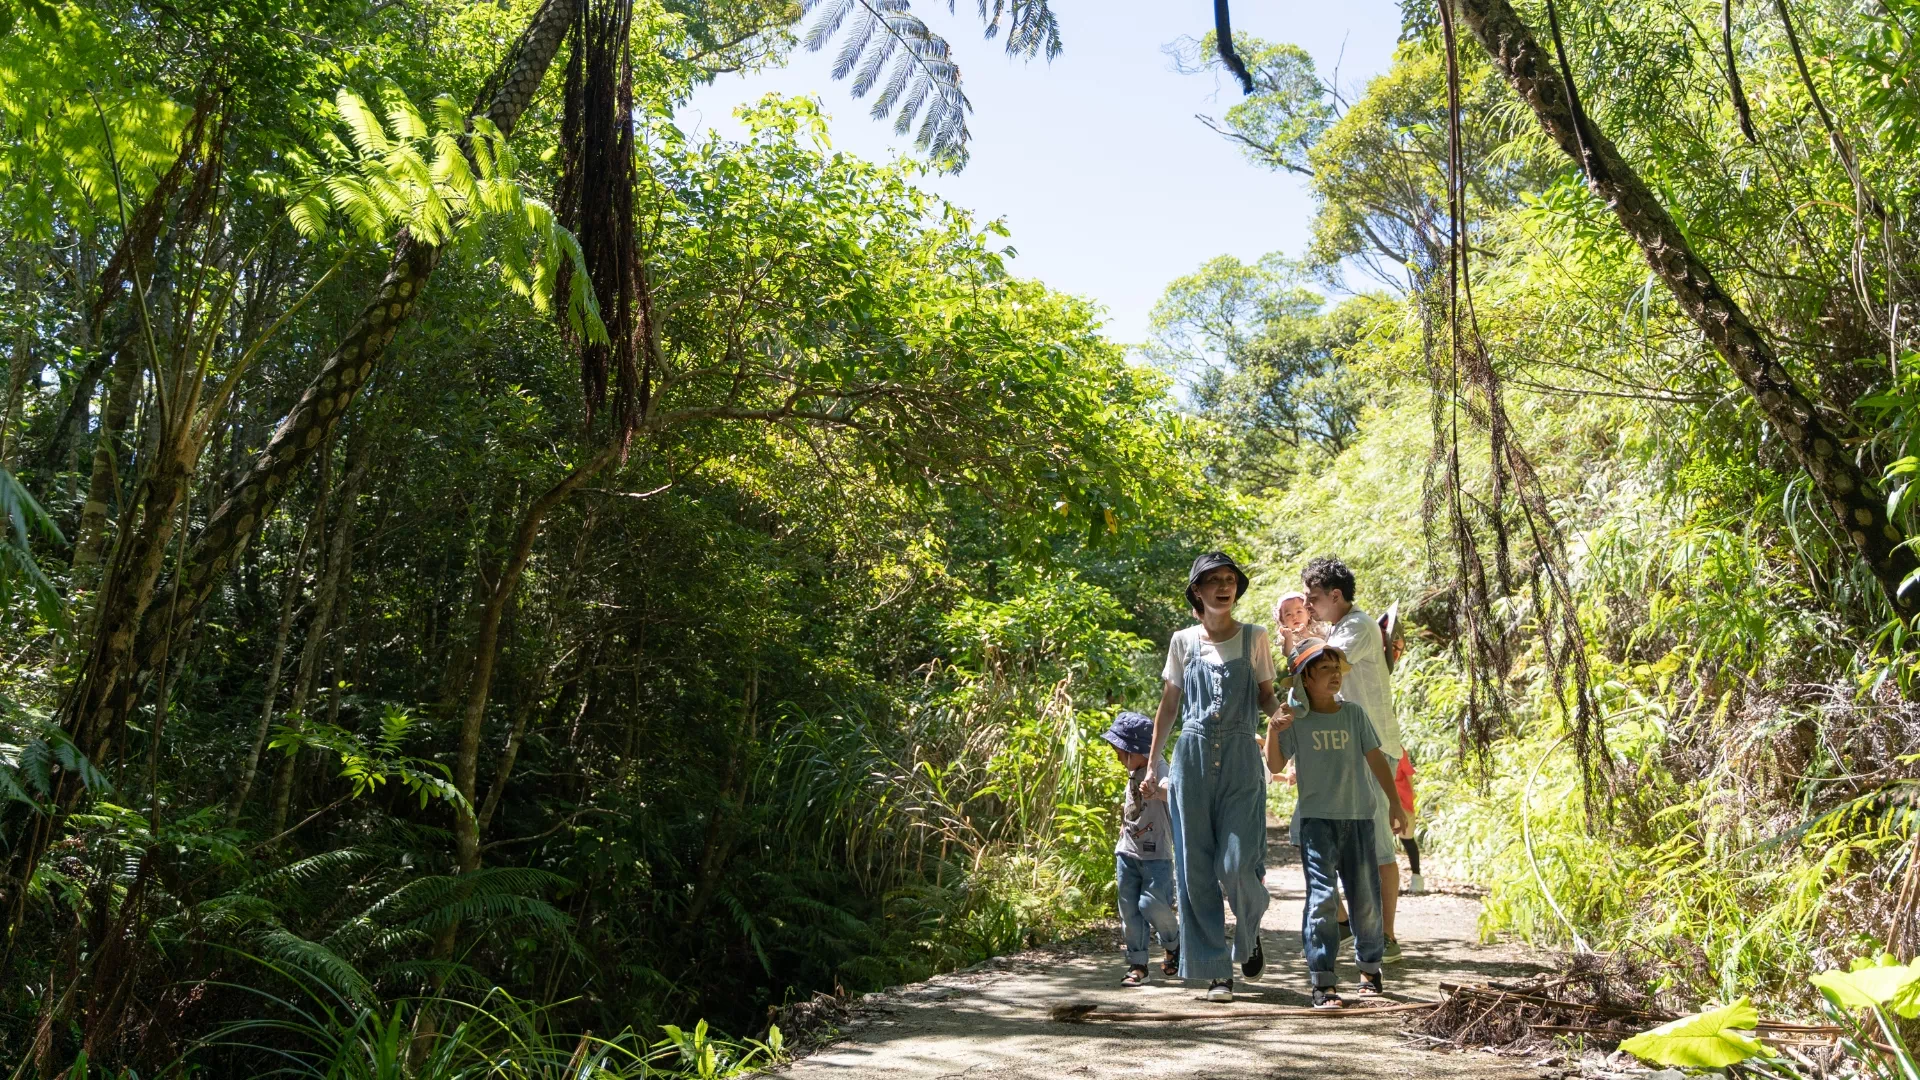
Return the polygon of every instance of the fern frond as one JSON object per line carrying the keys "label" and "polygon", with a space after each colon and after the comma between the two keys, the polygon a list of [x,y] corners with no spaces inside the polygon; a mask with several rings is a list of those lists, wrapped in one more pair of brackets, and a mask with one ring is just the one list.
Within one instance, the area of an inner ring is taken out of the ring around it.
{"label": "fern frond", "polygon": [[820,13],[804,41],[808,51],[819,51],[839,29],[847,15],[853,10],[855,0],[828,0],[823,8],[818,0],[804,0],[803,14],[812,12],[819,6]]}
{"label": "fern frond", "polygon": [[718,891],[718,898],[732,915],[736,924],[747,939],[756,956],[767,974],[772,975],[772,964],[765,951],[757,923],[745,906],[731,891],[723,889]]}
{"label": "fern frond", "polygon": [[344,88],[336,93],[335,103],[343,121],[346,125],[356,148],[362,155],[371,156],[385,155],[391,149],[391,143],[379,118],[362,97]]}
{"label": "fern frond", "polygon": [[1891,781],[1809,818],[1798,825],[1749,848],[1750,852],[1762,851],[1793,843],[1817,831],[1857,835],[1869,832],[1895,832],[1912,826],[1920,811],[1920,779],[1900,779]]}
{"label": "fern frond", "polygon": [[859,69],[850,88],[853,98],[858,99],[863,97],[872,89],[889,59],[893,57],[899,45],[899,39],[892,35],[886,35],[872,48],[866,50],[866,57],[859,65]]}
{"label": "fern frond", "polygon": [[408,141],[425,139],[428,135],[428,127],[420,112],[402,91],[396,86],[392,86],[384,96],[388,125],[395,139]]}
{"label": "fern frond", "polygon": [[470,965],[456,961],[440,961],[428,959],[411,959],[380,967],[376,974],[380,983],[392,985],[436,985],[472,989],[491,988],[491,981]]}
{"label": "fern frond", "polygon": [[1049,61],[1063,50],[1057,20],[1050,7],[1050,0],[979,0],[979,14],[985,26],[985,36],[990,40],[998,34],[1004,18],[1007,27],[1006,52],[1010,55],[1029,58],[1043,51]]}
{"label": "fern frond", "polygon": [[260,935],[260,946],[269,957],[318,980],[345,999],[359,1005],[371,1005],[374,1000],[371,986],[364,977],[352,964],[324,945],[310,941],[277,926]]}
{"label": "fern frond", "polygon": [[43,617],[58,625],[64,625],[65,604],[34,558],[31,548],[32,535],[37,533],[56,544],[66,543],[54,520],[4,466],[0,466],[0,538],[0,609],[7,608],[22,584],[32,596]]}
{"label": "fern frond", "polygon": [[[837,80],[846,78],[859,61],[861,56],[873,39],[874,31],[880,22],[878,15],[870,4],[863,2],[857,4],[853,25],[846,33],[831,71],[831,77]],[[855,96],[861,96],[857,90]]]}
{"label": "fern frond", "polygon": [[[943,169],[956,171],[965,166],[969,136],[965,117],[972,107],[961,88],[961,73],[952,59],[947,41],[911,12],[909,0],[808,0],[802,10],[818,13],[805,39],[808,50],[819,51],[837,34],[851,13],[855,17],[832,66],[832,76],[838,80],[853,75],[852,95],[857,101],[879,86],[883,89],[870,112],[876,120],[896,112],[894,130],[902,136],[919,124],[914,145]],[[1018,17],[1008,25],[1020,27],[1023,43],[1033,35],[1022,13],[1036,5],[1015,0],[1009,12]],[[1043,2],[1037,8],[1052,19]],[[989,22],[991,36],[999,18]],[[889,63],[894,64],[892,72],[882,75]]]}

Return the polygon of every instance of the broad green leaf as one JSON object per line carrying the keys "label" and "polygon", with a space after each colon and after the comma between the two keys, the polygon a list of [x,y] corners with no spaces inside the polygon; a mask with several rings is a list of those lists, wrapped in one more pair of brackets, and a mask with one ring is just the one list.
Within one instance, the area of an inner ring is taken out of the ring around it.
{"label": "broad green leaf", "polygon": [[1832,970],[1812,976],[1809,981],[1837,1006],[1848,1010],[1888,1005],[1905,1018],[1920,1015],[1920,962],[1910,965],[1899,964],[1891,955],[1883,954],[1878,958],[1857,960],[1849,971]]}
{"label": "broad green leaf", "polygon": [[1662,1065],[1705,1068],[1722,1068],[1756,1056],[1766,1056],[1772,1053],[1751,1035],[1759,1017],[1748,1000],[1744,996],[1726,1007],[1678,1019],[1622,1041],[1619,1047],[1646,1061]]}

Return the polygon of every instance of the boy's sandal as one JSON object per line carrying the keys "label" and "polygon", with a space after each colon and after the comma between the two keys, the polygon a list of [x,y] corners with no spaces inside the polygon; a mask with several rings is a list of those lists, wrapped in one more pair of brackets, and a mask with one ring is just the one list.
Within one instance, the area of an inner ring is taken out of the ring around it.
{"label": "boy's sandal", "polygon": [[1171,977],[1177,976],[1179,965],[1179,950],[1167,950],[1163,957],[1161,968],[1164,976]]}
{"label": "boy's sandal", "polygon": [[1364,998],[1377,998],[1383,996],[1384,992],[1381,975],[1376,973],[1361,972],[1360,985],[1357,996]]}
{"label": "boy's sandal", "polygon": [[1138,987],[1144,985],[1148,978],[1148,971],[1145,965],[1131,965],[1122,983],[1126,987]]}
{"label": "boy's sandal", "polygon": [[1339,1009],[1345,1006],[1344,999],[1333,989],[1325,987],[1314,987],[1312,991],[1312,1007],[1316,1009]]}

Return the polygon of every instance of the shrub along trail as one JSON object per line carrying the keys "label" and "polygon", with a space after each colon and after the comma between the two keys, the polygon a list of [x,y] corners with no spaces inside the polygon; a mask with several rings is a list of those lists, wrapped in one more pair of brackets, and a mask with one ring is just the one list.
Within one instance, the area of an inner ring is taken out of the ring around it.
{"label": "shrub along trail", "polygon": [[[1156,945],[1150,986],[1131,990],[1118,985],[1125,968],[1114,932],[1057,949],[1037,950],[866,998],[842,1041],[794,1064],[789,1072],[802,1080],[1023,1077],[1104,1080],[1145,1076],[1158,1078],[1505,1077],[1532,1075],[1525,1059],[1501,1059],[1485,1053],[1445,1054],[1415,1048],[1401,1031],[1406,1012],[1375,1017],[1251,1016],[1239,1022],[1067,1023],[1049,1019],[1050,1010],[1062,1005],[1094,1005],[1101,1011],[1216,1014],[1220,1017],[1309,1004],[1298,930],[1304,891],[1299,863],[1282,830],[1269,828],[1268,889],[1275,898],[1263,925],[1269,967],[1259,983],[1236,981],[1236,1003],[1212,1006],[1203,1000],[1205,985],[1160,978]],[[1388,995],[1395,1002],[1439,999],[1439,984],[1518,979],[1546,969],[1542,959],[1520,947],[1477,945],[1474,925],[1480,905],[1465,895],[1402,897],[1398,930],[1407,959],[1388,968]],[[1344,991],[1358,987],[1349,946],[1339,969]]]}

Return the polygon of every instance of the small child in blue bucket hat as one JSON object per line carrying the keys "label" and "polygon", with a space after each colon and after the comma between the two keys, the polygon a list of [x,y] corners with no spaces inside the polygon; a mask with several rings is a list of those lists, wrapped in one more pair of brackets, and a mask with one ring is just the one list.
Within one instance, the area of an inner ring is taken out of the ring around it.
{"label": "small child in blue bucket hat", "polygon": [[[1128,969],[1122,985],[1135,988],[1147,982],[1150,936],[1156,933],[1164,951],[1162,972],[1170,977],[1179,973],[1178,925],[1172,902],[1174,891],[1172,822],[1165,783],[1167,773],[1166,762],[1150,760],[1154,721],[1140,712],[1121,712],[1103,736],[1129,774],[1122,808],[1120,833],[1116,846],[1116,878],[1119,910],[1124,932]],[[1141,786],[1150,768],[1158,786],[1151,796],[1142,793]]]}

